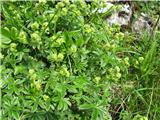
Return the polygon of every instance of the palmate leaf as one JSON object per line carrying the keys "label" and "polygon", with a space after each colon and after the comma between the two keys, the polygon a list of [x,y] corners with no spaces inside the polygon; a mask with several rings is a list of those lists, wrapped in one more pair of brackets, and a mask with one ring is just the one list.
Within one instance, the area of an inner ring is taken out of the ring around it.
{"label": "palmate leaf", "polygon": [[0,36],[0,43],[5,44],[9,44],[11,41],[10,36],[11,36],[9,31],[3,28],[0,28],[1,29]]}
{"label": "palmate leaf", "polygon": [[11,41],[11,39],[1,34],[0,35],[0,39],[1,41],[0,42],[3,44],[9,44]]}

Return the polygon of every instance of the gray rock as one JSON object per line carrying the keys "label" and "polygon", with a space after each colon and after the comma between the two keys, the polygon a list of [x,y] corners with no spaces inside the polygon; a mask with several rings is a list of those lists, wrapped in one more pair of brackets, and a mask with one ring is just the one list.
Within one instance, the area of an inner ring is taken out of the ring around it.
{"label": "gray rock", "polygon": [[148,34],[148,36],[151,32],[153,26],[153,22],[150,17],[146,14],[142,13],[140,17],[133,23],[132,27],[132,31],[134,31],[137,35],[141,35],[143,31],[147,32]]}
{"label": "gray rock", "polygon": [[126,4],[122,5],[122,8],[118,11],[114,11],[112,15],[108,18],[107,19],[107,20],[110,25],[115,24],[122,26],[128,26],[129,25],[132,14],[132,9],[130,5]]}

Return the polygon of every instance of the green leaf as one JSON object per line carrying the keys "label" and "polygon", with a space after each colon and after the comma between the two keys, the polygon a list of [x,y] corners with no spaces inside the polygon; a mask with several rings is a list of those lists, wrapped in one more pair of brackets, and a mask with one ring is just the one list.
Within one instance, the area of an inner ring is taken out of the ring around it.
{"label": "green leaf", "polygon": [[11,31],[11,38],[14,40],[18,39],[17,38],[17,34],[18,32],[16,28],[15,30],[12,26]]}
{"label": "green leaf", "polygon": [[30,108],[32,108],[32,112],[38,111],[37,110],[38,105],[36,103],[35,102],[34,105]]}
{"label": "green leaf", "polygon": [[64,101],[60,100],[58,106],[58,110],[62,110],[63,108],[63,102]]}
{"label": "green leaf", "polygon": [[11,39],[1,34],[0,35],[1,38],[0,39],[1,41],[0,42],[3,44],[9,44],[11,41]]}
{"label": "green leaf", "polygon": [[96,105],[94,104],[83,104],[79,106],[79,109],[83,110],[88,109],[92,109],[96,108]]}
{"label": "green leaf", "polygon": [[11,35],[10,34],[11,32],[7,29],[1,28],[1,34],[7,37],[8,38],[10,38]]}
{"label": "green leaf", "polygon": [[65,32],[64,34],[64,38],[66,42],[67,47],[70,47],[73,43],[73,42],[68,32]]}
{"label": "green leaf", "polygon": [[92,116],[92,120],[97,120],[98,116],[98,110],[96,108],[94,111],[93,109]]}
{"label": "green leaf", "polygon": [[12,115],[15,120],[18,120],[19,118],[19,113],[15,111],[14,112],[13,110]]}

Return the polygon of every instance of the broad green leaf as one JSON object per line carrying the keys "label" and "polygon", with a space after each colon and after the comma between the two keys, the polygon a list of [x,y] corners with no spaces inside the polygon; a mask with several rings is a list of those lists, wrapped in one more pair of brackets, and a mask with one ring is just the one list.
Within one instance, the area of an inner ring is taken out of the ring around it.
{"label": "broad green leaf", "polygon": [[10,33],[9,29],[7,29],[1,28],[1,34],[7,37],[8,38],[10,38],[11,34],[10,36],[11,31]]}
{"label": "broad green leaf", "polygon": [[11,39],[1,34],[0,35],[0,39],[2,44],[9,44],[11,41]]}

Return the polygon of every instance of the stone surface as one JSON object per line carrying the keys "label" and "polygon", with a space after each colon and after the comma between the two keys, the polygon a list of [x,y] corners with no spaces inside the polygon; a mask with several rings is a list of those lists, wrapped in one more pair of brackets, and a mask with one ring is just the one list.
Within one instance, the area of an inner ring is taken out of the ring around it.
{"label": "stone surface", "polygon": [[142,33],[142,31],[144,31],[148,33],[149,34],[150,34],[153,26],[153,22],[150,17],[146,14],[142,13],[140,17],[133,23],[132,28],[132,32],[133,30],[136,34],[141,35]]}

